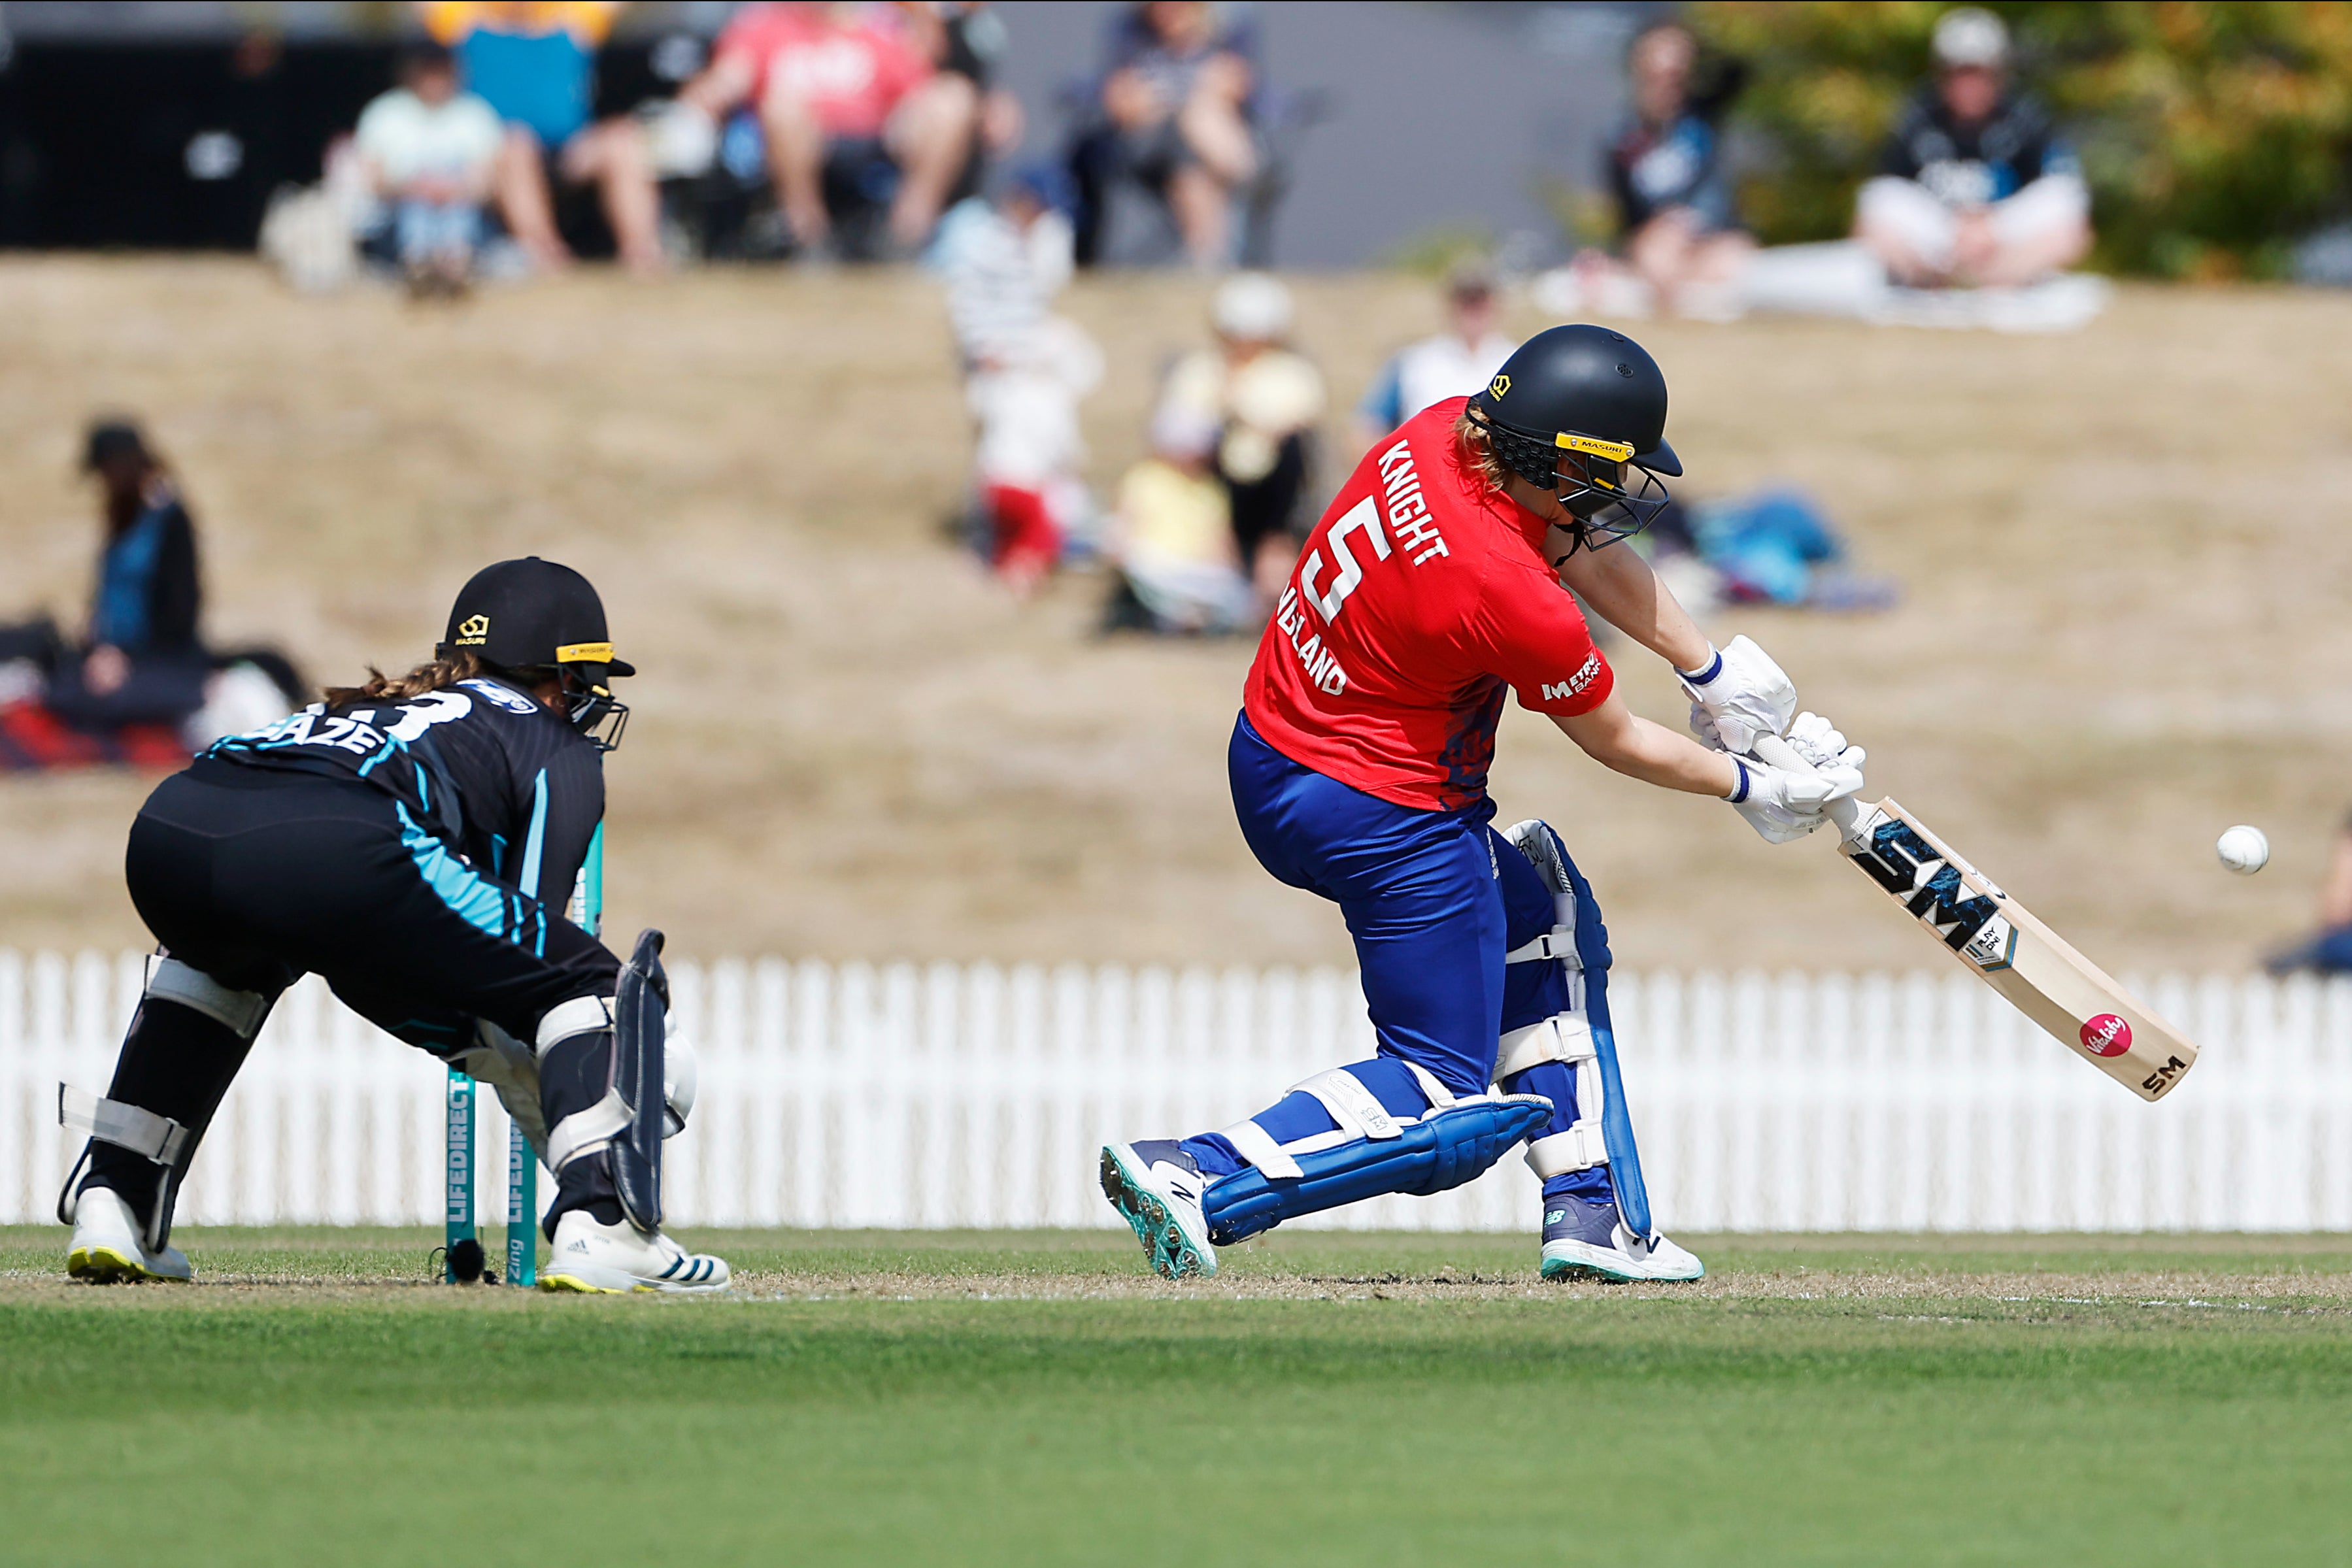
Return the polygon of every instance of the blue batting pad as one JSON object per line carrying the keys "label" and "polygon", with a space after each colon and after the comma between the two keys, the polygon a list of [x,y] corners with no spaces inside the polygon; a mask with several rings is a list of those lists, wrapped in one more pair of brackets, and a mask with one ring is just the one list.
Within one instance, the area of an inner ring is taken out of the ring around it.
{"label": "blue batting pad", "polygon": [[1392,1139],[1357,1139],[1332,1148],[1296,1156],[1301,1176],[1271,1181],[1254,1166],[1209,1186],[1202,1201],[1211,1239],[1217,1246],[1231,1245],[1286,1220],[1392,1192],[1426,1196],[1461,1186],[1479,1176],[1550,1120],[1551,1103],[1538,1096],[1516,1096],[1473,1102],[1431,1112]]}
{"label": "blue batting pad", "polygon": [[1561,857],[1576,898],[1575,942],[1584,979],[1586,1018],[1594,1040],[1596,1061],[1603,1084],[1602,1133],[1620,1211],[1629,1231],[1644,1238],[1654,1234],[1648,1200],[1621,1076],[1607,996],[1607,981],[1611,958],[1605,928],[1589,883],[1562,848]]}

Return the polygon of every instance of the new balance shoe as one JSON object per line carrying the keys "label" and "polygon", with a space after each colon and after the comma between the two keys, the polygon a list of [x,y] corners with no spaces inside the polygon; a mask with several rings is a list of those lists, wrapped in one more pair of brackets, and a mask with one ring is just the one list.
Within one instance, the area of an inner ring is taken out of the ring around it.
{"label": "new balance shoe", "polygon": [[124,1199],[110,1187],[94,1186],[84,1188],[74,1199],[74,1230],[66,1264],[70,1277],[94,1283],[112,1283],[152,1280],[184,1281],[193,1279],[193,1269],[183,1253],[168,1245],[152,1253],[145,1247],[142,1227]]}
{"label": "new balance shoe", "polygon": [[1592,1202],[1571,1196],[1546,1199],[1542,1237],[1541,1276],[1546,1279],[1595,1278],[1612,1281],[1690,1281],[1704,1277],[1702,1260],[1663,1236],[1635,1237],[1624,1227],[1614,1202]]}
{"label": "new balance shoe", "polygon": [[1213,1276],[1218,1267],[1202,1205],[1205,1184],[1194,1159],[1172,1140],[1148,1140],[1106,1145],[1101,1152],[1100,1180],[1105,1197],[1130,1226],[1158,1274],[1169,1279]]}
{"label": "new balance shoe", "polygon": [[574,1209],[560,1217],[548,1260],[539,1275],[538,1287],[541,1291],[593,1293],[667,1292],[699,1293],[728,1290],[731,1277],[726,1261],[714,1256],[689,1252],[665,1235],[646,1236],[625,1221],[605,1226],[585,1210]]}

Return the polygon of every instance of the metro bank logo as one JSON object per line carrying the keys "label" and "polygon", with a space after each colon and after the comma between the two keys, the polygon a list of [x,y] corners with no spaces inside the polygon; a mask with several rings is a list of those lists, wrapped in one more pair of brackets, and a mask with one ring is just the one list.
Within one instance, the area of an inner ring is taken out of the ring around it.
{"label": "metro bank logo", "polygon": [[1591,653],[1582,665],[1565,682],[1543,684],[1540,694],[1544,700],[1561,700],[1574,697],[1586,689],[1598,675],[1601,667],[1600,654]]}

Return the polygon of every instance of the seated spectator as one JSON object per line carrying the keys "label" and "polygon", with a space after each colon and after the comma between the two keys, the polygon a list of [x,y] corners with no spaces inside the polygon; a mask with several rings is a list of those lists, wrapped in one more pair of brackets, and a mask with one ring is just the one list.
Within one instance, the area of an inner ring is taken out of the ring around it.
{"label": "seated spectator", "polygon": [[201,594],[193,521],[166,467],[150,449],[138,425],[111,419],[92,424],[86,440],[83,467],[100,485],[105,534],[86,644],[62,660],[49,694],[52,706],[176,706],[184,694],[188,708],[196,706],[206,662],[197,635]]}
{"label": "seated spectator", "polygon": [[[1262,154],[1251,119],[1257,82],[1255,32],[1246,22],[1203,0],[1144,0],[1115,22],[1094,107],[1098,121],[1079,139],[1073,159],[1090,209],[1090,225],[1102,225],[1116,186],[1138,186],[1165,204],[1188,258],[1205,270],[1228,265],[1234,256],[1236,195],[1259,176]],[[1081,239],[1085,260],[1131,258],[1105,252],[1098,231]]]}
{"label": "seated spectator", "polygon": [[1932,37],[1938,74],[1900,120],[1882,160],[1881,173],[1864,183],[1857,200],[1856,235],[1883,263],[1895,282],[1915,287],[2025,285],[2062,270],[2084,257],[2092,244],[2088,193],[2075,156],[2038,102],[2011,89],[2008,30],[1996,16],[1972,6],[1943,15]]}
{"label": "seated spectator", "polygon": [[1226,492],[1212,469],[1220,434],[1216,423],[1187,407],[1172,404],[1161,407],[1152,422],[1152,455],[1129,470],[1120,482],[1107,551],[1120,578],[1105,616],[1106,631],[1138,629],[1174,634],[1223,633],[1249,628],[1256,598],[1240,566]]}
{"label": "seated spectator", "polygon": [[455,55],[436,42],[407,49],[401,61],[398,87],[371,101],[359,118],[354,141],[373,193],[391,207],[397,254],[413,292],[461,291],[468,285],[481,234],[483,207],[490,198],[503,133],[498,115],[481,98],[459,90]]}
{"label": "seated spectator", "polygon": [[1402,350],[1386,363],[1357,408],[1355,432],[1360,448],[1367,448],[1419,412],[1447,398],[1469,395],[1485,388],[1517,343],[1496,329],[1496,302],[1493,276],[1482,264],[1456,267],[1447,280],[1447,329]]}
{"label": "seated spectator", "polygon": [[1160,406],[1213,423],[1220,432],[1213,469],[1227,490],[1237,556],[1259,592],[1262,608],[1270,609],[1298,554],[1305,530],[1298,507],[1309,477],[1314,428],[1326,410],[1326,391],[1319,371],[1287,345],[1294,308],[1286,287],[1265,273],[1239,273],[1226,279],[1213,296],[1213,320],[1219,344],[1181,357],[1170,372]]}
{"label": "seated spectator", "polygon": [[572,259],[557,226],[553,194],[556,185],[594,186],[623,265],[641,275],[657,274],[666,265],[659,236],[658,193],[642,129],[626,116],[593,123],[595,57],[620,6],[614,0],[420,0],[430,34],[457,53],[467,88],[488,104],[507,125],[495,185],[499,212],[509,231],[537,267],[554,271]]}
{"label": "seated spectator", "polygon": [[1020,591],[1034,588],[1055,566],[1070,534],[1086,523],[1092,509],[1078,473],[1086,456],[1077,418],[1080,401],[1099,381],[1103,365],[1098,349],[1076,324],[1052,314],[1049,306],[1072,272],[1067,181],[1053,167],[1029,167],[1013,175],[994,204],[974,199],[959,204],[943,222],[932,259],[945,279],[970,412],[977,426],[976,485],[984,521],[979,546],[1001,576]]}
{"label": "seated spectator", "polygon": [[205,710],[235,711],[238,728],[272,721],[304,699],[300,680],[285,657],[267,649],[213,655],[198,638],[201,591],[194,524],[168,469],[134,423],[110,418],[92,423],[86,437],[82,468],[99,483],[103,538],[86,640],[71,643],[47,620],[0,629],[0,706],[37,702],[58,724],[88,733],[136,726],[195,727],[206,741],[227,730],[212,728]]}
{"label": "seated spectator", "polygon": [[1701,91],[1693,91],[1700,53],[1692,33],[1679,23],[1667,21],[1646,27],[1634,39],[1627,57],[1633,107],[1606,150],[1607,177],[1620,216],[1623,262],[1648,287],[1655,308],[1667,313],[1685,310],[1686,292],[1727,289],[1735,283],[1754,246],[1738,223],[1718,122],[1745,78],[1737,62],[1719,62]]}
{"label": "seated spectator", "polygon": [[758,120],[778,203],[795,250],[807,256],[863,247],[836,243],[836,215],[861,205],[887,206],[887,245],[901,254],[912,254],[929,241],[949,195],[971,164],[983,103],[984,60],[971,45],[969,17],[943,18],[929,7],[892,8],[868,5],[772,3],[749,5],[730,21],[717,41],[711,64],[681,91],[680,101],[719,122],[747,105]]}

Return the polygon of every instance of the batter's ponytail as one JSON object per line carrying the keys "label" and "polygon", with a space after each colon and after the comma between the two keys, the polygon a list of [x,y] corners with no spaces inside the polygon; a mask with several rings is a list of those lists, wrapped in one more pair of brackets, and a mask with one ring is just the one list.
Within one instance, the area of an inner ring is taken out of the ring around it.
{"label": "batter's ponytail", "polygon": [[1485,483],[1487,488],[1497,491],[1504,489],[1508,471],[1495,451],[1484,423],[1466,408],[1455,420],[1453,434],[1463,467]]}
{"label": "batter's ponytail", "polygon": [[371,665],[367,681],[357,687],[329,687],[323,694],[325,705],[331,710],[362,704],[404,701],[449,687],[482,673],[482,663],[473,652],[460,649],[440,653],[434,659],[398,677],[388,676]]}

